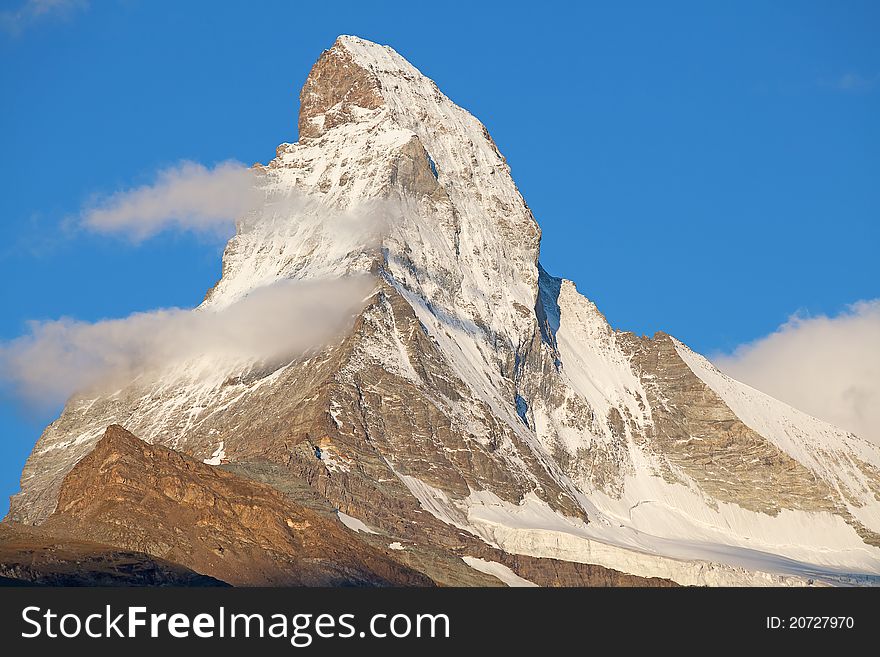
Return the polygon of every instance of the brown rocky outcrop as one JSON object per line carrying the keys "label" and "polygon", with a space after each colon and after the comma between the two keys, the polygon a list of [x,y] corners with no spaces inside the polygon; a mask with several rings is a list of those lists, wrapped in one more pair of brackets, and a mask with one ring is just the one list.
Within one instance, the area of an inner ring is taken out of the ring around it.
{"label": "brown rocky outcrop", "polygon": [[233,475],[166,448],[142,442],[120,426],[110,426],[96,448],[67,475],[61,490],[57,510],[42,527],[47,533],[90,540],[159,557],[234,585],[432,585],[428,578],[397,563],[379,551],[359,542],[341,523],[291,502],[269,486]]}
{"label": "brown rocky outcrop", "polygon": [[353,62],[351,57],[345,49],[335,47],[324,52],[313,67],[300,93],[299,134],[301,139],[319,136],[327,130],[350,119],[353,106],[365,109],[374,109],[381,106],[384,102],[378,90],[379,82],[363,68]]}

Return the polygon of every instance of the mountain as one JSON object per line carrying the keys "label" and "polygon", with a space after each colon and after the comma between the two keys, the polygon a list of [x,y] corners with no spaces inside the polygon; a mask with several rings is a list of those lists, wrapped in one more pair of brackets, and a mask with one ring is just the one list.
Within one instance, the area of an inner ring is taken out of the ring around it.
{"label": "mountain", "polygon": [[[304,353],[278,359],[221,360],[196,357],[141,376],[119,390],[78,394],[41,436],[23,471],[21,492],[13,497],[7,522],[37,525],[56,524],[71,474],[96,451],[109,425],[119,424],[143,440],[269,486],[292,500],[317,499],[334,511],[357,540],[438,583],[532,582],[539,584],[617,584],[664,580],[685,584],[803,584],[812,581],[869,583],[880,571],[880,448],[729,378],[671,335],[643,337],[615,330],[572,282],[554,277],[539,265],[540,228],[513,181],[510,169],[485,127],[391,48],[343,35],[315,63],[302,90],[298,143],[279,145],[274,161],[254,169],[266,203],[240,221],[224,252],[221,278],[196,312],[221,313],[259,289],[282,281],[323,281],[352,276],[369,282],[369,290],[344,332]],[[71,536],[90,532],[88,514],[65,525]]]}

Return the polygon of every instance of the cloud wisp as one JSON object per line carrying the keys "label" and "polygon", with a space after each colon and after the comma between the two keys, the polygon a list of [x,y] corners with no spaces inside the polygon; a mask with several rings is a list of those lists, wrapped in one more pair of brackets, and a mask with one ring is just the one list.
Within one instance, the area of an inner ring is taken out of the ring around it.
{"label": "cloud wisp", "polygon": [[876,75],[867,77],[854,72],[849,72],[837,79],[835,85],[839,90],[846,91],[866,91],[872,89],[880,79],[880,75]]}
{"label": "cloud wisp", "polygon": [[880,82],[880,74],[866,75],[856,71],[849,71],[834,76],[817,78],[816,82],[819,86],[835,91],[857,95],[863,93],[871,92]]}
{"label": "cloud wisp", "polygon": [[400,212],[393,202],[379,200],[367,201],[347,210],[328,209],[320,198],[294,190],[273,190],[263,183],[259,172],[231,159],[210,168],[199,163],[184,161],[174,166],[160,170],[151,184],[125,189],[103,197],[97,197],[82,209],[78,223],[88,230],[102,234],[123,236],[137,243],[165,231],[186,231],[223,237],[227,237],[236,229],[243,233],[261,226],[266,231],[288,232],[317,227],[324,233],[344,245],[354,240],[371,240],[387,231],[391,218]]}
{"label": "cloud wisp", "polygon": [[230,231],[237,219],[255,210],[261,205],[262,195],[256,184],[256,177],[252,170],[235,161],[225,161],[210,169],[199,163],[185,161],[177,165],[160,171],[152,184],[121,191],[95,201],[83,210],[82,221],[84,226],[97,232],[123,234],[135,241],[141,241],[167,229],[178,229],[221,234]]}
{"label": "cloud wisp", "polygon": [[26,0],[17,8],[0,12],[0,29],[12,35],[18,35],[39,22],[51,18],[66,18],[76,12],[88,9],[90,3],[86,0]]}
{"label": "cloud wisp", "polygon": [[27,335],[0,345],[0,370],[3,374],[3,386],[35,408],[50,407],[63,402],[75,393],[106,392],[126,384],[137,377],[157,375],[179,365],[207,367],[220,376],[256,364],[282,364],[325,344],[345,330],[374,288],[375,282],[368,277],[351,277],[342,279],[311,281],[282,281],[256,290],[242,300],[221,309],[206,308],[195,310],[173,308],[134,314],[126,318],[91,323],[67,319],[31,323]]}
{"label": "cloud wisp", "polygon": [[713,358],[715,364],[728,374],[801,410],[880,445],[880,299],[855,303],[838,316],[793,317],[771,334],[738,348],[731,354]]}

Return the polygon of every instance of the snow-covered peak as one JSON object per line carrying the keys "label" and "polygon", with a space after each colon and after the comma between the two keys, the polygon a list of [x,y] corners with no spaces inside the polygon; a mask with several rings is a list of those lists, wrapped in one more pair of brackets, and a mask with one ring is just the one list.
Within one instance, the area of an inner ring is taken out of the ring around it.
{"label": "snow-covered peak", "polygon": [[369,41],[355,35],[338,35],[333,47],[343,48],[354,56],[359,65],[369,69],[371,64],[374,65],[383,60],[387,68],[392,71],[415,77],[422,75],[416,68],[389,46]]}
{"label": "snow-covered peak", "polygon": [[534,327],[533,309],[537,295],[537,261],[541,231],[511,177],[510,170],[482,123],[441,93],[436,85],[391,48],[345,35],[319,57],[301,91],[300,142],[280,145],[275,160],[258,170],[268,203],[258,213],[242,221],[224,256],[223,278],[208,296],[207,305],[228,305],[251,290],[284,278],[320,278],[367,271],[384,271],[392,284],[416,295],[447,320],[468,325],[513,350],[529,339]]}

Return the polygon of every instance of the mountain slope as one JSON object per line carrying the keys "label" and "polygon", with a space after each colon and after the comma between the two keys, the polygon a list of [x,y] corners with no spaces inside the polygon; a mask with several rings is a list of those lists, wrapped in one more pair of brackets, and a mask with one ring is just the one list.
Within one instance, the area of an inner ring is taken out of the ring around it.
{"label": "mountain slope", "polygon": [[571,282],[552,277],[538,265],[540,230],[487,130],[392,49],[351,37],[340,37],[313,67],[301,95],[300,142],[280,145],[275,160],[257,170],[266,203],[241,221],[223,256],[223,275],[197,312],[215,312],[280,279],[317,280],[359,274],[374,282],[348,332],[286,362],[218,364],[197,359],[139,379],[116,392],[80,394],[42,435],[24,470],[21,493],[13,499],[9,520],[40,524],[54,511],[63,476],[91,450],[108,425],[117,422],[144,439],[212,462],[265,460],[281,467],[272,484],[284,488],[284,472],[305,482],[336,508],[378,530],[456,554],[489,544],[512,554],[602,565],[643,577],[665,577],[681,583],[790,583],[880,572],[880,449],[725,377],[675,339],[660,333],[651,340],[616,331]]}

